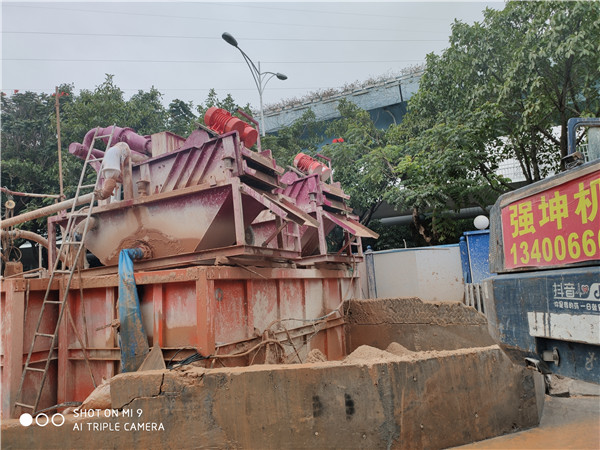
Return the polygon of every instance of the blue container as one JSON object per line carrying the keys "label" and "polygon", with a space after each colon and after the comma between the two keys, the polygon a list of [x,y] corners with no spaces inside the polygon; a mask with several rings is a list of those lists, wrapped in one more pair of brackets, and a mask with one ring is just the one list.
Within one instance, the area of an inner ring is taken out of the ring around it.
{"label": "blue container", "polygon": [[463,274],[465,283],[481,283],[482,280],[491,276],[489,265],[489,230],[464,232],[459,244],[461,251],[461,260],[463,267]]}

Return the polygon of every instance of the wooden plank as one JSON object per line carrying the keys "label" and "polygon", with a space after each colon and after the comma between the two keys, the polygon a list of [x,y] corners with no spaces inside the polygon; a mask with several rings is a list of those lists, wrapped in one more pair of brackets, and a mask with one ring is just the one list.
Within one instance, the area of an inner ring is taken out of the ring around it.
{"label": "wooden plank", "polygon": [[240,187],[240,183],[238,179],[232,179],[232,192],[233,206],[234,220],[236,240],[237,245],[245,245],[245,232],[242,200]]}
{"label": "wooden plank", "polygon": [[[58,342],[58,347],[53,354],[58,356],[57,391],[57,403],[61,403],[71,401],[75,391],[76,381],[73,377],[73,368],[68,359],[68,350],[72,329],[68,322],[67,317],[63,317],[59,325]],[[59,299],[63,299],[65,286],[64,280],[61,281],[58,296]],[[46,380],[44,388],[49,387],[49,380]],[[67,301],[63,308],[69,308],[69,302]],[[63,315],[68,314],[66,310]]]}
{"label": "wooden plank", "polygon": [[156,370],[166,369],[163,354],[159,345],[155,344],[137,371]]}

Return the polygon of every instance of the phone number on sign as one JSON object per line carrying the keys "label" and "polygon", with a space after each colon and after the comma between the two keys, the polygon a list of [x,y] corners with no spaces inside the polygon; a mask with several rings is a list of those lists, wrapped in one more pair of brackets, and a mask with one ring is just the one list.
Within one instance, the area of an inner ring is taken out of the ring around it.
{"label": "phone number on sign", "polygon": [[577,232],[570,233],[567,237],[560,235],[552,238],[548,237],[541,239],[536,239],[531,243],[523,241],[519,244],[513,243],[510,249],[514,266],[520,263],[527,265],[535,262],[539,263],[543,261],[547,263],[557,262],[561,262],[568,258],[573,261],[584,255],[591,258],[595,256],[599,256],[597,252],[600,247],[600,230],[596,233],[591,230],[586,230],[580,236]]}

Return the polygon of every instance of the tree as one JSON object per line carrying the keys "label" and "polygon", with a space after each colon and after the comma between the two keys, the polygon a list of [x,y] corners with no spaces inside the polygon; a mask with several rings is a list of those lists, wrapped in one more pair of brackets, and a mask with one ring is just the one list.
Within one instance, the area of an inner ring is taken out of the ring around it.
{"label": "tree", "polygon": [[[2,185],[13,191],[35,193],[58,194],[59,190],[57,147],[55,124],[55,98],[51,95],[26,92],[2,97],[2,158],[1,171]],[[18,196],[13,199],[16,203],[14,214],[17,215],[52,203],[54,200]],[[38,233],[43,227],[43,220],[28,223],[25,228]],[[62,104],[70,101],[70,96],[63,96],[59,98]],[[70,93],[69,86],[62,86],[60,90]]]}
{"label": "tree", "polygon": [[199,104],[196,109],[199,115],[199,119],[203,121],[206,111],[211,107],[217,107],[225,110],[245,121],[248,122],[243,116],[237,114],[237,110],[240,109],[249,115],[253,115],[253,113],[249,103],[244,106],[239,105],[231,95],[232,94],[227,94],[225,98],[221,99],[220,100],[214,88],[211,88],[204,103]]}
{"label": "tree", "polygon": [[298,153],[303,152],[313,154],[317,152],[318,147],[322,142],[326,126],[325,124],[317,122],[316,117],[313,111],[308,108],[301,117],[288,127],[283,127],[276,133],[267,135],[262,138],[262,147],[265,149],[270,149],[279,166],[284,167],[292,164],[294,158]]}
{"label": "tree", "polygon": [[395,153],[395,149],[388,146],[386,130],[377,129],[368,112],[360,108],[346,99],[342,99],[337,106],[342,118],[333,121],[329,124],[326,131],[326,135],[341,137],[344,141],[323,146],[323,152],[326,156],[331,157],[335,180],[341,182],[346,193],[350,195],[350,206],[361,212],[360,219],[361,223],[368,225],[374,213],[383,202],[385,193],[394,180],[393,167],[390,163],[388,158],[391,153]]}
{"label": "tree", "polygon": [[126,107],[127,126],[135,129],[138,134],[143,135],[147,135],[163,131],[168,128],[167,112],[162,102],[162,94],[155,88],[153,87],[147,92],[140,90],[129,99],[126,103]]}
{"label": "tree", "polygon": [[[600,39],[600,10],[594,2],[508,2],[502,11],[486,9],[483,22],[471,25],[455,22],[448,49],[440,56],[428,55],[426,70],[421,80],[418,94],[410,102],[411,135],[416,136],[435,126],[447,129],[450,134],[460,132],[467,123],[481,138],[468,149],[477,157],[473,162],[484,177],[492,173],[499,159],[514,158],[519,161],[525,179],[530,182],[543,178],[567,152],[567,120],[571,117],[600,115],[600,56],[597,51],[597,43]],[[560,127],[559,137],[555,136],[551,130],[556,126]]]}
{"label": "tree", "polygon": [[193,130],[196,119],[197,119],[193,112],[193,106],[192,102],[185,102],[179,99],[175,99],[169,104],[167,126],[170,131],[176,134],[184,137],[190,134]]}
{"label": "tree", "polygon": [[[567,120],[571,117],[600,115],[600,57],[596,48],[600,38],[600,9],[592,2],[508,2],[502,11],[486,9],[482,23],[471,25],[455,22],[450,40],[450,47],[440,55],[428,54],[426,68],[417,93],[409,102],[409,112],[400,125],[388,133],[389,143],[396,144],[399,151],[395,158],[396,172],[401,180],[385,197],[400,208],[412,208],[416,226],[428,243],[445,242],[452,223],[443,218],[448,208],[458,209],[474,203],[483,207],[490,204],[498,194],[512,188],[509,181],[497,175],[498,163],[512,157],[519,162],[526,181],[533,182],[540,179],[557,166],[561,156],[566,154]],[[433,210],[430,223],[422,223],[423,212]],[[561,131],[556,137],[551,130],[556,125]]]}
{"label": "tree", "polygon": [[61,115],[61,128],[64,143],[80,142],[89,130],[96,127],[107,127],[113,125],[134,127],[128,121],[130,110],[128,110],[123,91],[114,84],[113,75],[107,74],[105,81],[93,90],[82,89],[77,97],[63,108]]}

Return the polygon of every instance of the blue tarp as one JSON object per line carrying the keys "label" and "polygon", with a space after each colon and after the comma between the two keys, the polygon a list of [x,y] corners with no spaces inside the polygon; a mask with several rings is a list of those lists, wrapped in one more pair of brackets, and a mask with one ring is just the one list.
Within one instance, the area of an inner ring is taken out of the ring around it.
{"label": "blue tarp", "polygon": [[149,352],[148,342],[141,318],[140,304],[134,276],[133,259],[138,259],[142,257],[142,253],[140,249],[136,248],[134,249],[124,249],[120,252],[119,261],[119,286],[118,313],[120,324],[119,343],[121,351],[121,372],[128,372],[136,371],[140,366]]}

